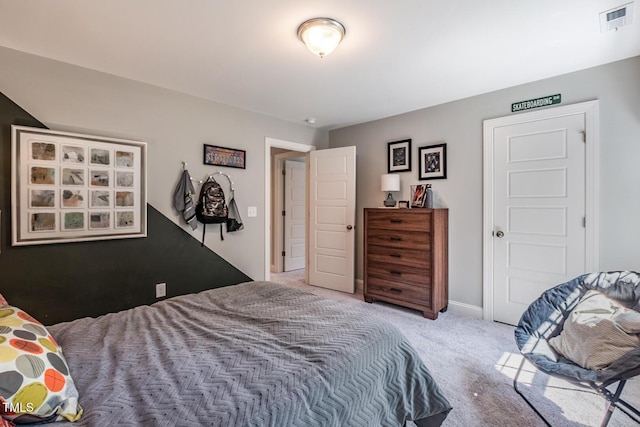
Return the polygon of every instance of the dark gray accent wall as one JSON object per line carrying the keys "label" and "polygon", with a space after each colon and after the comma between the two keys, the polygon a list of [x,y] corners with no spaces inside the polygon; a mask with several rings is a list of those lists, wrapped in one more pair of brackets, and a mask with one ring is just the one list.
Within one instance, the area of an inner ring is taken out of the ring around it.
{"label": "dark gray accent wall", "polygon": [[148,204],[148,237],[142,238],[15,247],[11,247],[11,124],[45,128],[44,125],[0,92],[0,209],[2,213],[0,224],[0,291],[11,304],[21,308],[47,325],[87,316],[93,317],[155,302],[155,283],[167,282],[167,297],[250,281],[249,277],[221,258],[151,206]]}

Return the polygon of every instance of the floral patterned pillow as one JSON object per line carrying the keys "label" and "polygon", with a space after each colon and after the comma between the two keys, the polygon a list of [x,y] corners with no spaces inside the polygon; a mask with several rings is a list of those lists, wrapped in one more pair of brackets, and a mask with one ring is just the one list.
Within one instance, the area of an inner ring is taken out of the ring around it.
{"label": "floral patterned pillow", "polygon": [[9,305],[5,306],[0,305],[0,414],[4,419],[19,424],[63,420],[76,421],[82,416],[82,409],[78,402],[78,393],[61,349],[43,325],[21,309]]}

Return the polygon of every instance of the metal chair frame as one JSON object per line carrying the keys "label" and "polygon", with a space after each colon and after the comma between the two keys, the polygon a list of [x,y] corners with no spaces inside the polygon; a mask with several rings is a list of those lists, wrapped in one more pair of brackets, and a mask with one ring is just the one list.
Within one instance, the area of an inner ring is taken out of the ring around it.
{"label": "metal chair frame", "polygon": [[[608,424],[615,409],[618,408],[636,423],[640,424],[640,411],[624,400],[620,397],[627,380],[625,379],[618,381],[617,389],[613,393],[605,387],[597,387],[595,388],[590,385],[581,383],[574,383],[582,386],[587,385],[597,394],[601,396],[610,403],[606,410],[602,421],[599,427],[606,427]],[[539,417],[547,426],[552,427],[551,423],[545,417],[522,392],[519,388],[518,378],[527,359],[523,357],[513,380],[513,388],[528,405]]]}

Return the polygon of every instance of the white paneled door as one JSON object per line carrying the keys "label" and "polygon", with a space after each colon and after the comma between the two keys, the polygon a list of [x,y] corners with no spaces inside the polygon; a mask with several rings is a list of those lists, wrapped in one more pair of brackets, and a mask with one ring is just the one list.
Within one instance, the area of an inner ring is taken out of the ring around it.
{"label": "white paneled door", "polygon": [[305,219],[306,213],[306,167],[304,162],[285,160],[284,193],[284,271],[290,271],[305,268],[306,234],[306,223]]}
{"label": "white paneled door", "polygon": [[309,169],[309,246],[308,275],[310,284],[349,293],[355,293],[354,275],[355,271],[355,156],[356,152],[355,147],[344,147],[310,152]]}
{"label": "white paneled door", "polygon": [[493,185],[492,227],[489,246],[492,250],[493,320],[515,325],[528,306],[546,290],[586,272],[586,136],[586,116],[584,112],[554,116],[550,109],[549,116],[533,119],[523,115],[522,121],[501,126],[494,123],[490,137],[492,146]]}

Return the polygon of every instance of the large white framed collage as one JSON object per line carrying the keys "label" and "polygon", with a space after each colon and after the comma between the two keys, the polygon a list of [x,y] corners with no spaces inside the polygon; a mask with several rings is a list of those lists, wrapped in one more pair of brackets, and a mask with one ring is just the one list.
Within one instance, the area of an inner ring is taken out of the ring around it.
{"label": "large white framed collage", "polygon": [[12,246],[141,237],[146,237],[146,143],[136,141],[87,135],[12,125]]}

